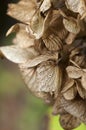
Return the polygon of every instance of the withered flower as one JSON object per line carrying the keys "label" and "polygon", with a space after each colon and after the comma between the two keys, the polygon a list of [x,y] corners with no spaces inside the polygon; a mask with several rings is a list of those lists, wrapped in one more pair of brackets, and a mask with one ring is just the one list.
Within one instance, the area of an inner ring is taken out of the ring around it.
{"label": "withered flower", "polygon": [[12,26],[8,31],[6,35],[10,35],[10,33],[14,32],[17,34],[13,40],[14,45],[7,46],[3,47],[0,47],[0,57],[5,57],[11,61],[18,64],[20,71],[25,82],[31,92],[38,97],[53,105],[53,114],[60,114],[60,123],[65,130],[70,130],[79,126],[81,122],[86,123],[86,104],[85,106],[86,100],[86,28],[85,30],[86,22],[86,0],[58,0],[21,0],[16,4],[9,4],[8,10],[7,14],[19,20],[21,22]]}

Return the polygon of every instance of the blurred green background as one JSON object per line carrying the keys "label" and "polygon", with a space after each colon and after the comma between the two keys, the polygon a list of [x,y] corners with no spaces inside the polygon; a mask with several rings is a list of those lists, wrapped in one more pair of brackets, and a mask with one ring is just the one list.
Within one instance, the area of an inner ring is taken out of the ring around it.
{"label": "blurred green background", "polygon": [[[48,106],[44,104],[45,103],[41,100],[32,95],[28,90],[28,89],[24,84],[20,75],[17,65],[10,62],[5,59],[0,59],[0,130],[63,130],[60,126],[58,121],[58,117],[54,117],[52,116]],[[8,3],[13,2],[17,2],[17,0],[0,0],[0,6],[1,4],[0,11],[0,46],[5,45],[11,44],[12,42],[13,35],[10,35],[10,36],[6,38],[5,36],[6,32],[10,27],[11,26],[17,22],[17,21],[13,19],[6,15],[7,7]],[[86,129],[85,125],[82,124],[77,130],[86,130]],[[49,124],[49,129],[48,127]]]}

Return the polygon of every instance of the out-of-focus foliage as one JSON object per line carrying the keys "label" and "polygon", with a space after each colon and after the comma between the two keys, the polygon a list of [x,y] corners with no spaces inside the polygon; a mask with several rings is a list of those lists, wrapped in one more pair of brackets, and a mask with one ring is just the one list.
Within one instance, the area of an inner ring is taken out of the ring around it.
{"label": "out-of-focus foliage", "polygon": [[43,102],[38,99],[34,97],[33,96],[32,94],[28,92],[28,90],[25,86],[21,79],[16,66],[12,66],[14,65],[11,63],[9,63],[5,60],[0,60],[0,116],[0,130],[29,130],[27,129],[34,130],[40,130],[42,124],[43,118],[46,112],[47,107]]}

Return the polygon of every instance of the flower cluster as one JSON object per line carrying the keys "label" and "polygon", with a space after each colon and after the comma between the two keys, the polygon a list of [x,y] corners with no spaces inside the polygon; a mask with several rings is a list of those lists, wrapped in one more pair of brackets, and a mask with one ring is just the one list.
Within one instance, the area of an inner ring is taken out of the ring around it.
{"label": "flower cluster", "polygon": [[58,113],[60,116],[60,123],[65,130],[70,130],[79,126],[83,121],[86,125],[86,67],[86,1],[84,0],[27,0],[21,0],[16,4],[9,4],[8,10],[7,14],[13,17],[20,21],[20,23],[15,24],[8,30],[7,35],[13,32],[17,33],[13,41],[14,45],[2,47],[0,47],[0,56],[5,57],[13,62],[18,64],[23,78],[26,84],[31,92],[38,97],[43,99],[47,103],[51,104],[53,107],[53,114],[57,115]]}

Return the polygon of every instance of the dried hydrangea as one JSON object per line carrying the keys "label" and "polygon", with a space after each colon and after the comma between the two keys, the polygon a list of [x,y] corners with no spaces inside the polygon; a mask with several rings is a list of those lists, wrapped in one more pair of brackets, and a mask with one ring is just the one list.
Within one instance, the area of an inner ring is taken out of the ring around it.
{"label": "dried hydrangea", "polygon": [[13,41],[13,45],[2,47],[0,47],[0,56],[5,57],[11,61],[18,64],[20,71],[25,82],[31,92],[38,97],[43,99],[47,103],[51,104],[53,107],[53,114],[60,115],[60,123],[62,127],[66,130],[70,130],[79,126],[82,122],[86,124],[86,1],[84,0],[36,0],[21,0],[16,4],[9,4],[8,11],[8,15],[15,18],[21,22],[13,26],[8,30],[7,35],[13,32],[17,33]]}

